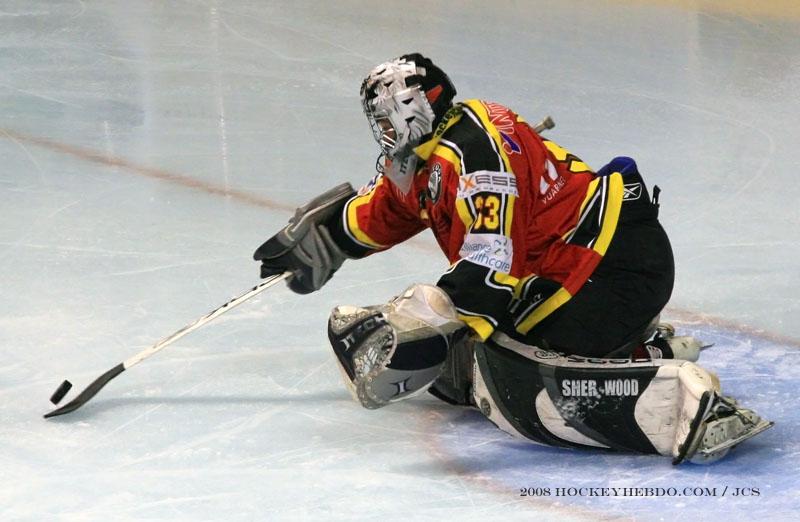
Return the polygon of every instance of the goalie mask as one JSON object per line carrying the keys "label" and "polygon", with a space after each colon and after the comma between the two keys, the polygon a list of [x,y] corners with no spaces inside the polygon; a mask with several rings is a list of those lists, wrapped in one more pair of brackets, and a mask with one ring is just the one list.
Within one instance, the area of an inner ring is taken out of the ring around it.
{"label": "goalie mask", "polygon": [[450,107],[456,91],[446,74],[428,59],[416,53],[403,56],[375,67],[363,82],[361,88],[362,107],[381,151],[376,167],[379,172],[383,173],[404,193],[408,193],[416,168],[417,157],[412,150],[432,133],[435,125]]}

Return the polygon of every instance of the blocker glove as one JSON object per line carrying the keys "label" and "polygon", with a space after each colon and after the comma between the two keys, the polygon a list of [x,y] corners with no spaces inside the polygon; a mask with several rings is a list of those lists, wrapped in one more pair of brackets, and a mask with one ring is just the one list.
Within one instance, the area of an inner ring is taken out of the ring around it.
{"label": "blocker glove", "polygon": [[349,183],[344,183],[318,196],[308,203],[298,209],[285,227],[259,247],[254,254],[254,260],[261,261],[261,278],[289,271],[293,274],[288,283],[289,288],[298,294],[307,294],[320,289],[343,263],[347,256],[332,239],[326,224],[356,192]]}

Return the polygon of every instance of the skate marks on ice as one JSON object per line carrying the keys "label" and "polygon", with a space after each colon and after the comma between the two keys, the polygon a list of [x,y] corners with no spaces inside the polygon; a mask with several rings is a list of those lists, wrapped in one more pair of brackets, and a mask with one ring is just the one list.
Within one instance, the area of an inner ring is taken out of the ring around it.
{"label": "skate marks on ice", "polygon": [[[668,520],[676,508],[691,519],[715,519],[725,513],[726,520],[787,519],[800,509],[800,500],[796,493],[800,483],[796,471],[800,466],[800,417],[796,405],[796,384],[800,378],[800,350],[786,339],[776,340],[767,334],[763,336],[690,320],[690,315],[683,313],[684,320],[673,322],[679,330],[716,345],[701,356],[700,365],[719,374],[724,394],[733,396],[745,407],[776,423],[775,427],[733,449],[723,460],[708,466],[688,464],[672,466],[669,458],[550,448],[518,441],[499,432],[478,413],[464,410],[423,418],[436,436],[430,442],[445,464],[472,487],[491,491],[508,499],[519,497],[521,488],[539,489],[538,495],[523,497],[537,509],[568,506],[599,511],[613,518],[644,520]],[[617,496],[591,496],[588,489],[579,494],[577,488],[617,488]],[[651,496],[625,496],[624,488],[652,488]],[[475,443],[483,437],[486,443]]]}

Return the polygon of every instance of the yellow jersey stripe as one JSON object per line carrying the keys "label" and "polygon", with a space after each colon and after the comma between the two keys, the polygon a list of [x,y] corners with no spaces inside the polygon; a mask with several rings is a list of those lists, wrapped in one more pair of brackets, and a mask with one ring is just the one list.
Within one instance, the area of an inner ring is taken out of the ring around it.
{"label": "yellow jersey stripe", "polygon": [[588,165],[581,161],[575,160],[570,162],[569,167],[570,172],[576,173],[591,172],[593,171]]}
{"label": "yellow jersey stripe", "polygon": [[452,164],[456,174],[460,175],[461,171],[461,161],[458,155],[451,149],[443,145],[438,145],[432,153],[444,159]]}
{"label": "yellow jersey stripe", "polygon": [[469,100],[463,103],[468,106],[478,117],[483,125],[484,129],[488,132],[493,140],[505,166],[507,172],[511,173],[512,170],[510,161],[503,147],[503,141],[497,129],[489,118],[487,110],[479,100]]}
{"label": "yellow jersey stripe", "polygon": [[608,192],[606,204],[606,209],[602,224],[601,230],[593,247],[593,249],[601,255],[605,254],[615,233],[619,219],[624,191],[624,184],[620,172],[615,172],[608,177]]}
{"label": "yellow jersey stripe", "polygon": [[351,235],[359,242],[370,248],[381,249],[386,247],[373,239],[364,231],[359,226],[357,214],[357,209],[363,205],[368,204],[374,196],[377,191],[377,187],[383,183],[384,179],[380,178],[369,193],[353,198],[347,205],[347,223],[346,221],[347,228]]}
{"label": "yellow jersey stripe", "polygon": [[598,187],[600,178],[596,178],[588,184],[586,195],[579,209],[578,216],[582,215],[584,211],[586,206],[595,194]]}
{"label": "yellow jersey stripe", "polygon": [[[587,205],[592,198],[595,194],[599,183],[599,178],[595,178],[594,180],[590,182],[587,188],[586,194],[584,199],[579,208],[578,213],[578,217],[576,223],[580,223],[580,219],[582,215],[585,210]],[[571,228],[561,236],[561,239],[566,241],[573,233],[576,230],[577,226]]]}
{"label": "yellow jersey stripe", "polygon": [[504,221],[505,225],[504,230],[504,235],[511,238],[512,225],[511,227],[514,214],[514,207],[516,196],[509,194],[507,197],[505,212],[505,217]]}
{"label": "yellow jersey stripe", "polygon": [[469,209],[467,202],[463,199],[457,198],[455,201],[456,208],[458,215],[462,222],[465,228],[465,233],[468,233],[471,229],[474,219]]}
{"label": "yellow jersey stripe", "polygon": [[548,140],[542,140],[547,149],[554,155],[557,160],[562,162],[566,161],[567,157],[569,153],[567,150],[553,142]]}
{"label": "yellow jersey stripe", "polygon": [[438,145],[442,135],[451,127],[461,120],[462,114],[458,113],[447,121],[444,127],[435,129],[434,136],[426,142],[414,148],[414,151],[417,156],[426,161],[434,151]]}

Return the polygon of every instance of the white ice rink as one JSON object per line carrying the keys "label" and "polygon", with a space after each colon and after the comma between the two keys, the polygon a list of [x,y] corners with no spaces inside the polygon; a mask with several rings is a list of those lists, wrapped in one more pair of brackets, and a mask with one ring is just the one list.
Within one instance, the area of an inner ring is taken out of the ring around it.
{"label": "white ice rink", "polygon": [[[798,383],[800,376],[800,274],[798,149],[800,140],[800,8],[795,0],[503,1],[162,1],[1,0],[0,13],[0,520],[560,520],[792,520],[800,509]],[[373,175],[376,148],[357,99],[361,79],[375,64],[413,50],[429,55],[451,75],[462,99],[478,97],[504,103],[533,121],[551,113],[558,125],[549,135],[597,169],[616,154],[634,156],[647,180],[662,186],[662,221],[671,235],[677,259],[677,284],[667,316],[682,330],[717,344],[700,362],[721,376],[724,390],[777,424],[714,466],[672,466],[666,458],[560,450],[514,441],[478,415],[426,397],[370,412],[350,400],[334,365],[324,330],[333,305],[381,303],[413,282],[434,282],[447,265],[428,232],[382,255],[346,264],[322,292],[302,297],[278,286],[118,377],[80,411],[45,422],[52,390],[66,377],[76,385],[67,400],[96,376],[256,283],[252,251],[286,222],[293,208],[342,180],[361,185]],[[714,497],[555,497],[556,487],[717,488]],[[520,497],[519,489],[550,488],[552,496]],[[746,488],[752,496],[733,496],[734,488]]]}

